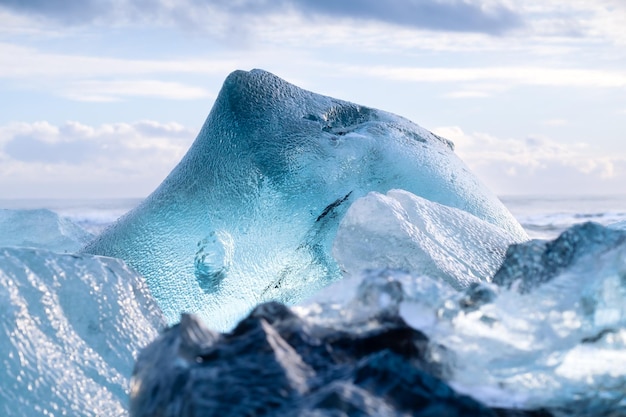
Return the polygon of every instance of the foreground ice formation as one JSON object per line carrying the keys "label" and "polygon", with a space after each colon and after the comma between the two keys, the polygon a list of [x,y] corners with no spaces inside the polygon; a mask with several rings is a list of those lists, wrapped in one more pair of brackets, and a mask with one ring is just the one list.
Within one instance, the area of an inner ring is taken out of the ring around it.
{"label": "foreground ice formation", "polygon": [[391,190],[385,195],[373,192],[355,201],[350,207],[340,224],[333,246],[333,255],[343,271],[350,275],[358,275],[362,270],[388,268],[409,271],[413,274],[424,275],[443,280],[456,288],[464,288],[473,283],[481,282],[492,276],[500,266],[509,245],[520,242],[519,238],[498,227],[461,210],[435,203],[402,190]]}
{"label": "foreground ice formation", "polygon": [[152,292],[170,322],[177,321],[181,312],[196,312],[216,329],[228,329],[259,302],[275,300],[293,304],[338,278],[339,270],[331,255],[331,247],[339,221],[351,202],[371,191],[386,192],[396,187],[436,202],[465,211],[524,240],[525,233],[496,197],[489,192],[454,154],[452,144],[405,119],[388,113],[305,91],[267,72],[254,70],[249,72],[236,71],[227,78],[210,114],[190,150],[154,193],[139,206],[89,244],[84,252],[122,258],[145,276]]}
{"label": "foreground ice formation", "polygon": [[209,415],[308,416],[356,415],[563,416],[626,416],[626,233],[590,223],[572,227],[552,242],[530,242],[512,246],[497,276],[499,285],[480,281],[458,291],[443,280],[386,269],[368,271],[330,285],[305,303],[290,309],[274,302],[259,306],[229,333],[216,333],[205,328],[197,318],[186,316],[142,351],[135,366],[131,394],[132,417]]}
{"label": "foreground ice formation", "polygon": [[446,416],[480,417],[542,415],[503,409],[490,409],[469,397],[457,393],[442,380],[448,371],[442,363],[447,355],[441,347],[431,344],[423,333],[408,326],[395,312],[385,310],[366,322],[356,323],[350,331],[314,324],[300,317],[281,304],[273,302],[258,306],[229,333],[221,334],[210,331],[194,316],[183,316],[180,324],[169,329],[141,353],[134,371],[131,386],[131,417],[260,416]]}
{"label": "foreground ice formation", "polygon": [[47,249],[57,252],[75,252],[93,239],[93,235],[71,221],[47,209],[18,210],[0,209],[0,247],[27,247]]}
{"label": "foreground ice formation", "polygon": [[59,254],[39,249],[0,248],[0,357],[2,372],[0,380],[0,415],[9,417],[40,416],[127,416],[128,382],[137,351],[155,337],[164,326],[162,315],[141,277],[119,260],[88,255]]}
{"label": "foreground ice formation", "polygon": [[626,232],[610,229],[595,223],[587,223],[567,229],[559,238],[549,242],[533,241],[511,247],[502,266],[492,280],[503,287],[483,284],[461,293],[452,293],[435,281],[418,284],[413,281],[403,287],[408,293],[401,308],[401,315],[412,325],[421,329],[435,342],[444,346],[454,355],[456,363],[449,381],[453,387],[490,405],[502,405],[549,409],[557,415],[578,416],[594,416],[625,415],[626,409]]}

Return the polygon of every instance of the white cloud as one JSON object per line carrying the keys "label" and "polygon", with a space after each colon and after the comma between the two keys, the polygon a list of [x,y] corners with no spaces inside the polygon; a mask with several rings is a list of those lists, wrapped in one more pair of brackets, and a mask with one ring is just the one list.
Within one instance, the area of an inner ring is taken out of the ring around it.
{"label": "white cloud", "polygon": [[561,0],[526,0],[517,2],[513,5],[514,9],[525,16],[532,17],[531,21],[533,32],[548,37],[569,34],[573,37],[581,37],[599,40],[603,39],[616,44],[626,44],[626,34],[623,27],[626,16],[626,3],[622,0],[569,0],[565,3]]}
{"label": "white cloud", "polygon": [[547,138],[537,137],[501,139],[485,133],[468,134],[457,126],[432,129],[437,134],[452,140],[455,144],[455,151],[478,176],[491,188],[500,194],[540,194],[551,193],[555,194],[616,193],[624,192],[622,184],[626,181],[626,155],[602,153],[585,143],[575,143],[567,145]]}
{"label": "white cloud", "polygon": [[568,124],[568,121],[564,119],[547,119],[549,120],[544,120],[542,123],[543,125],[556,127],[560,126],[564,126]]}
{"label": "white cloud", "polygon": [[126,97],[140,97],[163,98],[177,100],[187,100],[209,98],[216,97],[206,89],[175,82],[167,82],[155,80],[117,80],[109,81],[89,80],[87,81],[78,81],[71,84],[65,91],[61,91],[61,95],[74,100],[83,101],[103,102],[118,101]]}
{"label": "white cloud", "polygon": [[312,2],[305,0],[286,0],[268,1],[248,0],[226,1],[184,0],[153,0],[148,2],[139,0],[120,0],[104,4],[100,1],[83,0],[48,3],[18,2],[5,2],[4,7],[12,9],[17,13],[30,15],[59,24],[73,25],[90,24],[125,25],[134,23],[146,24],[204,27],[224,26],[223,31],[233,32],[246,25],[241,22],[256,16],[263,18],[273,14],[296,13],[310,19],[317,17],[334,20],[346,17],[358,21],[381,21],[400,26],[468,32],[480,32],[496,34],[505,32],[520,25],[520,17],[498,0],[470,0],[456,1],[422,0],[418,2],[406,2],[402,0],[388,0],[384,5],[376,1],[346,0],[339,3],[329,2]]}
{"label": "white cloud", "polygon": [[556,86],[606,88],[621,88],[626,87],[626,71],[560,68],[524,67],[517,66],[505,67],[472,67],[462,68],[440,67],[433,68],[427,67],[365,66],[344,66],[339,69],[351,75],[366,75],[372,77],[407,82],[502,82],[506,84],[523,85]]}
{"label": "white cloud", "polygon": [[67,122],[58,126],[45,122],[31,123],[12,123],[0,127],[0,193],[4,198],[41,197],[68,197],[145,196],[154,189],[180,160],[190,146],[197,132],[176,123],[161,123],[153,121],[140,121],[132,123],[120,123],[91,126],[75,122]]}
{"label": "white cloud", "polygon": [[[601,69],[605,61],[620,59],[619,51],[611,46],[626,32],[617,24],[626,12],[619,0],[600,0],[598,8],[594,2],[576,1],[572,2],[528,0],[522,2],[477,0],[472,3],[487,8],[494,4],[502,4],[520,14],[528,24],[511,35],[500,37],[476,33],[433,32],[372,21],[355,21],[349,18],[324,19],[307,17],[291,8],[267,7],[268,13],[256,17],[252,12],[240,20],[228,13],[229,8],[205,2],[188,1],[176,2],[158,0],[148,19],[137,15],[135,21],[125,22],[135,28],[154,26],[175,26],[187,21],[186,29],[196,37],[196,30],[209,30],[210,48],[214,48],[220,33],[229,33],[228,39],[242,37],[235,42],[241,53],[236,56],[221,50],[211,59],[134,59],[52,52],[0,41],[0,77],[15,81],[14,87],[46,90],[75,99],[95,101],[120,100],[122,94],[101,94],[105,83],[114,80],[119,83],[139,77],[155,81],[163,75],[175,75],[182,88],[177,93],[170,87],[165,97],[197,97],[207,93],[184,79],[191,74],[209,74],[224,75],[237,68],[264,67],[278,71],[290,66],[298,68],[291,72],[319,71],[348,79],[358,75],[409,82],[470,83],[497,83],[507,85],[573,86],[619,88],[626,86],[626,72],[614,65],[615,70]],[[490,62],[483,59],[490,54],[503,54],[497,62],[508,62],[510,66],[471,66],[451,69],[449,58],[439,59],[447,52],[467,53],[468,62]],[[50,31],[41,20],[0,11],[0,20],[18,33],[30,25]],[[488,97],[498,92],[479,88],[454,88],[444,97],[453,98]],[[102,22],[91,27],[65,29],[73,38],[94,35],[99,39],[106,26]],[[345,56],[359,55],[358,62],[388,63],[383,66],[344,66],[341,62],[357,61]],[[418,62],[423,63],[426,57],[432,66],[397,66],[394,62]],[[563,28],[549,33],[542,28],[555,27],[554,21],[563,20]],[[568,27],[582,20],[584,27],[576,33]],[[83,94],[79,87],[82,82],[95,91]],[[423,51],[437,51],[443,54],[422,56]],[[150,89],[144,88],[137,93],[144,97]],[[117,6],[131,6],[132,2],[121,1]],[[615,28],[607,32],[610,21]]]}
{"label": "white cloud", "polygon": [[169,78],[187,79],[188,75],[197,74],[204,76],[219,74],[224,76],[237,67],[235,61],[220,59],[142,60],[50,53],[42,52],[36,49],[0,42],[0,79],[4,78],[13,82],[13,87],[28,90],[46,91],[58,96],[79,101],[104,102],[118,101],[133,97],[163,98],[177,100],[194,100],[214,97],[213,93],[202,87],[194,85],[189,82],[167,81],[158,78],[165,76]]}
{"label": "white cloud", "polygon": [[443,95],[444,98],[458,99],[473,98],[487,98],[503,92],[509,90],[509,86],[490,82],[476,82],[472,83],[468,83],[460,86],[459,89],[452,91]]}
{"label": "white cloud", "polygon": [[484,98],[489,97],[492,95],[486,91],[474,90],[459,90],[452,92],[448,93],[443,96],[445,98],[461,99],[466,98]]}
{"label": "white cloud", "polygon": [[64,54],[42,52],[36,49],[0,42],[0,78],[20,79],[36,77],[41,78],[64,78],[68,79],[125,76],[141,76],[149,74],[211,74],[222,73],[230,70],[236,65],[236,61],[220,59],[211,60],[205,59],[155,60],[144,60]]}

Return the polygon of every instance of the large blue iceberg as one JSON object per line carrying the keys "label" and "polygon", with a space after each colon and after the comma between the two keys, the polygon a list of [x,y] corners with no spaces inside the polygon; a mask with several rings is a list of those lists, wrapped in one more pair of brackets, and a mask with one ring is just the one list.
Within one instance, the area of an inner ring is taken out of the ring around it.
{"label": "large blue iceberg", "polygon": [[229,75],[197,139],[177,167],[143,203],[99,236],[85,248],[83,252],[122,258],[143,275],[170,323],[177,321],[181,312],[196,312],[214,329],[229,329],[258,303],[272,299],[293,305],[340,277],[340,270],[331,254],[331,246],[340,220],[351,203],[371,191],[384,193],[394,188],[403,189],[432,201],[465,211],[505,231],[520,241],[527,239],[524,231],[496,197],[482,185],[453,152],[453,144],[396,115],[305,91],[265,71],[254,70],[249,72],[237,71]]}

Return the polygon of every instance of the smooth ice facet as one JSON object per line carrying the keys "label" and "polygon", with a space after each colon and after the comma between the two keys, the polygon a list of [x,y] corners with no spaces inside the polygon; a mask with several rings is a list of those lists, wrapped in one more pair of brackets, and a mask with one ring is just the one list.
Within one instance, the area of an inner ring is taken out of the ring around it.
{"label": "smooth ice facet", "polygon": [[367,269],[389,268],[408,271],[415,275],[425,274],[445,281],[455,288],[464,288],[473,283],[485,281],[499,268],[509,245],[523,241],[519,237],[461,210],[435,203],[402,190],[391,190],[385,195],[373,192],[355,201],[350,207],[340,224],[333,246],[333,254],[341,269],[349,275],[355,275]]}
{"label": "smooth ice facet", "polygon": [[[255,70],[249,72],[237,71],[229,75],[198,137],[184,158],[156,190],[139,206],[90,243],[83,251],[123,259],[145,276],[152,292],[170,322],[177,321],[181,312],[196,312],[214,329],[228,329],[259,302],[273,299],[293,305],[341,276],[331,253],[331,246],[340,220],[351,202],[371,191],[386,192],[394,188],[400,188],[433,201],[466,211],[522,239],[526,234],[496,197],[488,191],[456,156],[451,143],[399,116],[305,91],[265,71]],[[228,243],[211,240],[228,235]]]}

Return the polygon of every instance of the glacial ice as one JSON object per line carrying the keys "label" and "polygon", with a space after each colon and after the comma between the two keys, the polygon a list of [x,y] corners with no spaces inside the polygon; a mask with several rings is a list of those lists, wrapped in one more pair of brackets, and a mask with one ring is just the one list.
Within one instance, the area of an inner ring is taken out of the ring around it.
{"label": "glacial ice", "polygon": [[[221,334],[207,329],[196,317],[184,316],[181,323],[169,329],[141,353],[132,376],[131,417],[141,417],[163,412],[165,416],[189,416],[199,413],[227,415],[287,415],[328,416],[350,411],[351,415],[384,415],[569,416],[573,417],[626,415],[626,231],[613,230],[592,222],[571,227],[553,241],[532,241],[511,246],[493,282],[475,282],[460,291],[444,280],[390,269],[366,270],[324,288],[306,302],[290,309],[277,303],[262,304],[230,332]],[[237,392],[236,407],[224,399]]]}
{"label": "glacial ice", "polygon": [[2,372],[0,380],[0,415],[8,417],[41,416],[126,416],[130,375],[138,350],[150,342],[165,325],[164,319],[142,278],[120,260],[89,255],[59,254],[47,250],[19,248],[2,248],[0,252],[0,357]]}
{"label": "glacial ice", "polygon": [[6,209],[0,209],[0,247],[27,247],[47,249],[57,252],[76,252],[86,244],[93,239],[93,235],[71,221],[47,209],[14,210]]}
{"label": "glacial ice", "polygon": [[339,269],[331,254],[331,247],[340,220],[351,203],[371,191],[384,193],[394,188],[403,189],[434,202],[464,210],[522,240],[527,237],[521,227],[493,194],[483,186],[454,153],[452,144],[405,119],[385,112],[305,91],[265,71],[255,70],[248,72],[236,71],[229,75],[197,139],[180,163],[145,201],[86,246],[83,252],[121,258],[143,275],[170,323],[177,321],[181,312],[198,313],[213,329],[229,329],[258,303],[269,300],[294,304],[340,277]]}
{"label": "glacial ice", "polygon": [[[448,354],[441,363],[450,367],[450,374],[445,380],[457,391],[471,396],[490,406],[549,410],[553,415],[584,416],[622,415],[626,413],[626,244],[626,232],[613,230],[597,224],[589,223],[572,227],[552,242],[533,241],[511,246],[494,282],[501,284],[477,283],[460,292],[441,280],[389,270],[368,271],[360,277],[336,283],[318,293],[306,304],[295,308],[296,312],[313,322],[344,330],[345,323],[369,322],[382,311],[397,310],[407,323],[425,333],[432,343],[442,346]],[[364,293],[363,287],[379,289],[373,296],[371,289]]]}
{"label": "glacial ice", "polygon": [[483,282],[494,274],[500,266],[509,245],[520,242],[519,238],[498,227],[461,210],[435,203],[402,190],[391,190],[385,195],[376,192],[372,192],[356,200],[349,208],[340,223],[333,245],[333,254],[341,269],[348,275],[358,275],[362,270],[388,268],[409,271],[415,275],[425,275],[443,280],[456,288],[464,288],[473,283]]}

